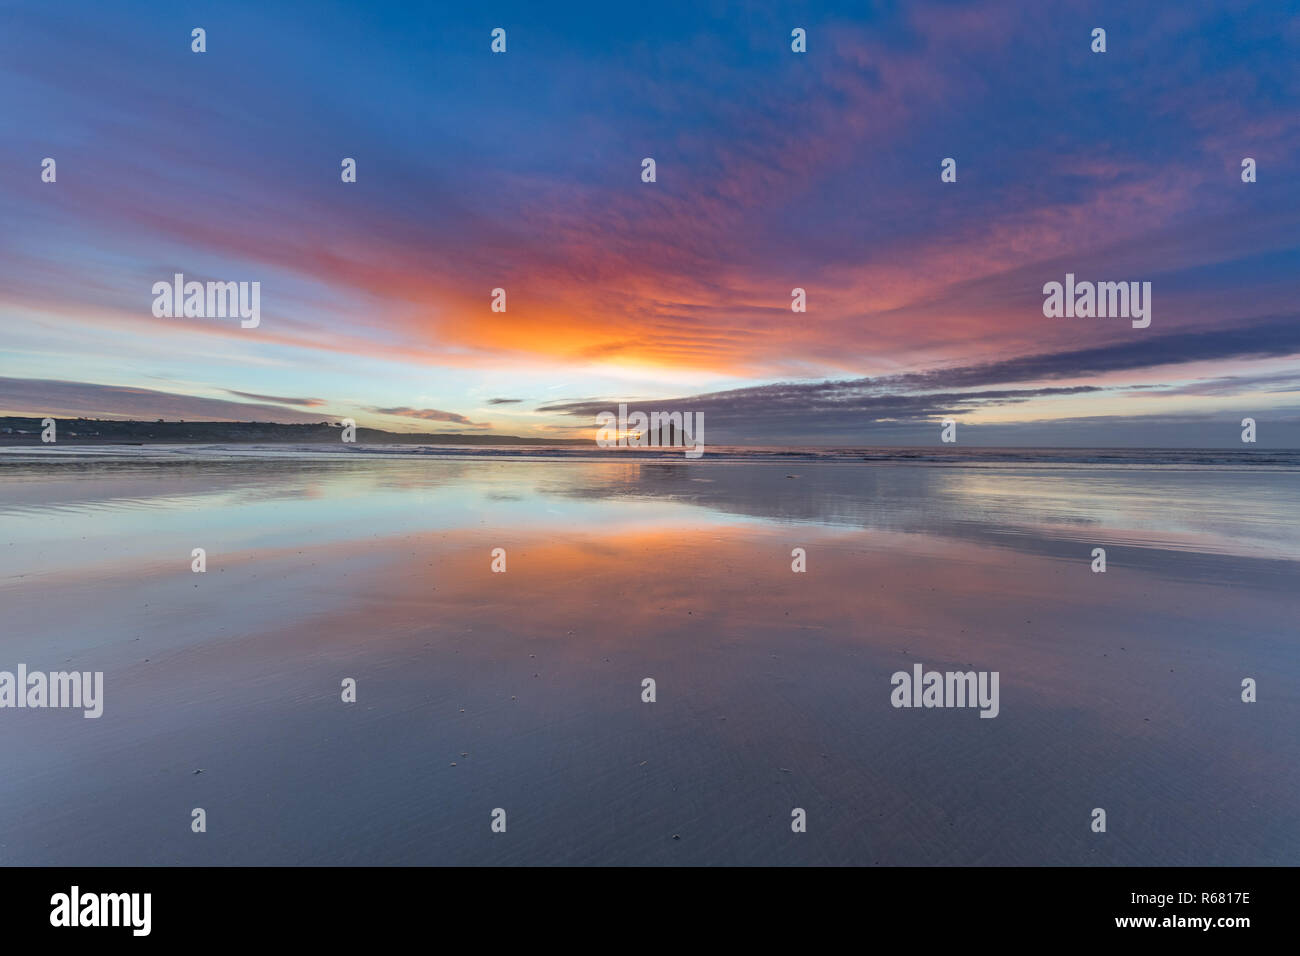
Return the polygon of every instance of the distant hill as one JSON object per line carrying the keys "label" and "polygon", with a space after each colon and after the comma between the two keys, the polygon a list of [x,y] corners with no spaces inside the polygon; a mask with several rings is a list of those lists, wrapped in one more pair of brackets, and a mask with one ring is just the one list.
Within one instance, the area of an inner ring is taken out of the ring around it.
{"label": "distant hill", "polygon": [[[316,424],[286,424],[266,422],[160,421],[116,421],[79,418],[55,418],[58,444],[129,443],[154,444],[204,443],[337,443],[341,441],[342,424],[324,421]],[[358,426],[356,433],[357,443],[395,444],[578,446],[591,444],[591,439],[542,439],[505,435],[442,433],[400,433]],[[41,444],[42,418],[0,417],[0,445]]]}

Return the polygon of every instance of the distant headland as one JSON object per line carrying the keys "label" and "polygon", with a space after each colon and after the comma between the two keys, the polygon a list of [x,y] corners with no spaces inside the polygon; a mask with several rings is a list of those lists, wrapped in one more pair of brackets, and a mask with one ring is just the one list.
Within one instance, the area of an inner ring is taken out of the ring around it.
{"label": "distant headland", "polygon": [[[331,421],[307,424],[289,424],[269,422],[207,421],[152,421],[55,418],[57,443],[105,444],[270,443],[339,443],[342,439],[343,423]],[[394,432],[357,426],[356,442],[386,444],[576,446],[592,444],[590,439],[549,439],[502,435]],[[0,417],[0,445],[42,444],[43,418]]]}

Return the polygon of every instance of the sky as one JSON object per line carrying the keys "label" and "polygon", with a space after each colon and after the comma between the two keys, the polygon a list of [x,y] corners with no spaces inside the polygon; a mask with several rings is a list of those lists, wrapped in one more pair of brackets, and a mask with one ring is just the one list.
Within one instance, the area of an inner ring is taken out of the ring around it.
{"label": "sky", "polygon": [[[703,412],[710,443],[797,445],[935,445],[944,419],[957,421],[959,443],[1036,446],[1240,447],[1241,419],[1255,418],[1259,447],[1300,446],[1300,3],[1025,2],[536,4],[6,2],[0,14],[0,414],[301,422],[343,419],[388,430],[589,438],[600,410]],[[237,318],[154,316],[154,285],[181,273],[187,281],[260,282],[260,323],[245,329]],[[1045,283],[1150,282],[1150,321],[1044,315]],[[191,51],[193,28],[206,30],[206,52]],[[1243,158],[1256,160],[1256,182],[1242,182]],[[343,158],[356,160],[356,182],[342,182]],[[955,159],[956,182],[941,181],[943,159]],[[806,312],[791,311],[793,289],[805,289]],[[792,51],[793,29],[806,31],[806,53]],[[490,50],[496,27],[506,31],[505,53]],[[1096,27],[1106,29],[1106,52],[1092,52]],[[655,182],[643,182],[643,158],[655,159]],[[44,159],[55,159],[55,182],[42,181]]]}

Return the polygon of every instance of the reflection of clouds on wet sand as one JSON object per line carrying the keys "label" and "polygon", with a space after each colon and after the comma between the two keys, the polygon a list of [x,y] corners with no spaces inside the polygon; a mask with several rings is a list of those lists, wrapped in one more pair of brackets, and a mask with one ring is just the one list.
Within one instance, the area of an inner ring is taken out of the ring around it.
{"label": "reflection of clouds on wet sand", "polygon": [[[1140,536],[1136,502],[1158,499],[1101,477],[933,476],[924,469],[801,465],[797,481],[780,467],[730,464],[700,470],[625,463],[381,463],[236,474],[133,472],[99,478],[52,478],[17,503],[0,482],[7,661],[105,671],[105,717],[65,722],[62,714],[4,713],[0,737],[12,774],[0,802],[0,842],[14,862],[727,863],[1295,863],[1300,841],[1291,816],[1299,743],[1280,729],[1296,725],[1295,595],[1277,569],[1291,564],[1152,546],[1115,549],[1106,575],[1090,573],[1086,552],[1055,537],[1076,486],[1079,526]],[[919,661],[928,668],[999,671],[1001,714],[891,709],[889,674]],[[1259,519],[1245,498],[1234,526],[1210,493],[1200,513],[1170,520],[1227,542]],[[223,839],[199,843],[157,821],[197,804],[227,822]],[[510,840],[492,840],[485,821],[493,806],[510,810]],[[1092,806],[1106,807],[1115,839],[1097,839],[1086,826]],[[1239,703],[1240,677],[1260,678],[1261,704]],[[208,573],[189,573],[189,548],[208,547]],[[789,833],[793,806],[809,810],[809,833]],[[339,702],[341,677],[358,679],[358,704]],[[808,573],[792,574],[790,550],[807,549]],[[508,573],[491,573],[490,551],[506,548]],[[655,678],[658,702],[640,703],[640,681]],[[74,816],[83,822],[71,836],[57,822]]]}

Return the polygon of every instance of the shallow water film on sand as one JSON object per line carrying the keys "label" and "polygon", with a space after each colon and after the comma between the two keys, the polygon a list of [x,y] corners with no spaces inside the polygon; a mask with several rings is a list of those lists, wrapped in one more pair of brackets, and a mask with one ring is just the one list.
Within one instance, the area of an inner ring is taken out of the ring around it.
{"label": "shallow water film on sand", "polygon": [[[229,454],[219,450],[154,453],[137,450],[37,462],[16,454],[0,460],[0,670],[13,675],[0,732],[0,846],[7,864],[1294,864],[1300,860],[1297,618],[1300,530],[1293,465],[1115,464],[1034,459],[965,463],[792,460]],[[55,705],[74,675],[102,675],[99,713]]]}

